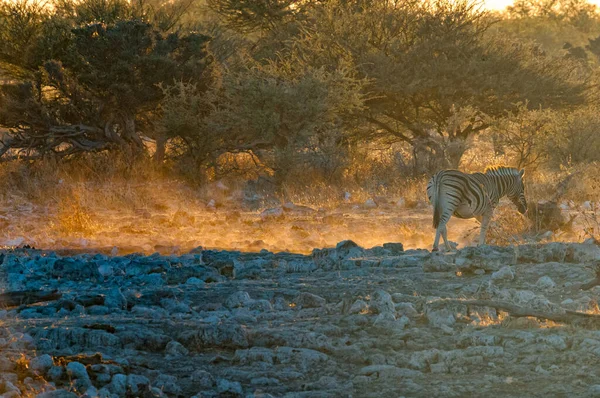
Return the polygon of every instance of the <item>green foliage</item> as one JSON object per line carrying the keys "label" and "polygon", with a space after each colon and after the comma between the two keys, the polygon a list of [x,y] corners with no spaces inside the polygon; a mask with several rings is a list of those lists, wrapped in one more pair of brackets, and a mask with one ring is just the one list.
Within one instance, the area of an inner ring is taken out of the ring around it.
{"label": "green foliage", "polygon": [[220,15],[227,26],[238,31],[249,32],[260,30],[270,30],[286,23],[305,16],[305,11],[316,1],[296,0],[208,0],[209,7],[215,12]]}
{"label": "green foliage", "polygon": [[556,167],[568,167],[579,164],[600,161],[600,136],[598,132],[600,129],[600,112],[596,106],[586,106],[571,112],[561,114],[557,114],[550,126],[549,134],[546,143],[547,147],[546,151],[549,156],[550,165]]}
{"label": "green foliage", "polygon": [[[594,154],[579,146],[584,142],[595,142],[591,134],[596,122],[590,111],[573,110],[598,100],[596,55],[600,54],[600,26],[596,9],[582,0],[519,0],[504,13],[490,14],[471,0],[256,0],[133,0],[54,0],[48,8],[41,3],[20,0],[0,4],[0,68],[18,81],[2,86],[0,98],[0,124],[11,129],[3,154],[5,158],[16,154],[34,157],[50,152],[62,156],[117,147],[145,151],[142,135],[156,139],[156,156],[218,173],[224,159],[249,159],[275,176],[278,183],[305,175],[320,176],[325,183],[351,174],[353,157],[362,152],[358,146],[403,148],[397,163],[404,171],[422,172],[443,167],[456,167],[478,133],[492,134],[520,166],[531,167],[548,161],[552,165],[595,160]],[[572,130],[561,117],[582,130]],[[576,114],[586,122],[568,118]]]}
{"label": "green foliage", "polygon": [[182,136],[190,154],[203,162],[209,158],[214,162],[219,154],[226,152],[251,152],[257,154],[274,170],[283,175],[288,168],[302,163],[299,159],[304,154],[318,158],[323,150],[330,148],[342,149],[352,116],[362,109],[362,81],[353,77],[352,71],[341,69],[330,71],[301,64],[296,60],[283,60],[261,63],[247,59],[245,67],[237,71],[224,74],[220,83],[207,94],[196,92],[193,86],[180,84],[170,90],[163,107],[162,125],[169,136]]}
{"label": "green foliage", "polygon": [[[13,133],[5,146],[24,150],[29,157],[53,152],[62,156],[84,151],[105,149],[111,144],[122,146],[133,145],[139,151],[143,148],[139,127],[146,127],[145,134],[152,135],[152,119],[156,117],[163,92],[159,86],[181,80],[196,82],[199,88],[206,89],[205,72],[212,61],[207,46],[210,37],[194,32],[183,33],[176,31],[166,34],[148,22],[130,18],[136,10],[127,2],[97,0],[84,0],[76,3],[64,3],[52,12],[40,10],[38,18],[28,18],[28,24],[39,27],[23,45],[27,56],[13,59],[10,46],[0,52],[0,60],[23,72],[27,80],[19,84],[22,88],[4,87],[2,98],[2,124],[13,129]],[[29,8],[22,9],[15,6],[5,6],[16,13],[3,15],[7,21],[21,20],[21,13],[32,14]],[[0,33],[8,37],[19,34],[13,28]],[[84,22],[92,18],[111,22]],[[68,12],[67,4],[75,11]],[[22,123],[23,114],[28,118]]]}
{"label": "green foliage", "polygon": [[516,112],[509,112],[506,118],[502,118],[494,124],[493,129],[496,138],[495,145],[510,155],[515,159],[510,163],[519,168],[527,168],[529,171],[533,166],[537,166],[541,163],[546,161],[551,149],[548,145],[548,141],[551,133],[552,125],[555,121],[555,115],[550,111],[539,109],[529,110],[527,104],[519,104]]}
{"label": "green foliage", "polygon": [[569,43],[572,47],[581,49],[585,48],[589,38],[600,35],[600,18],[597,7],[585,0],[516,0],[513,6],[507,8],[507,12],[493,29],[499,33],[520,40],[532,40],[541,45],[544,50],[557,55],[563,54],[564,44]]}
{"label": "green foliage", "polygon": [[514,103],[526,100],[533,106],[560,106],[582,102],[583,83],[575,81],[574,71],[577,65],[568,60],[551,57],[535,46],[485,33],[494,20],[470,1],[448,1],[404,2],[374,1],[361,8],[361,2],[330,2],[314,13],[313,25],[305,28],[304,35],[324,45],[320,47],[314,46],[315,54],[311,59],[323,64],[337,65],[341,59],[351,59],[359,74],[369,81],[366,91],[370,97],[364,117],[372,126],[366,138],[392,138],[429,151],[444,162],[440,166],[457,166],[470,136],[488,128],[490,118],[502,117],[507,110],[516,110]]}

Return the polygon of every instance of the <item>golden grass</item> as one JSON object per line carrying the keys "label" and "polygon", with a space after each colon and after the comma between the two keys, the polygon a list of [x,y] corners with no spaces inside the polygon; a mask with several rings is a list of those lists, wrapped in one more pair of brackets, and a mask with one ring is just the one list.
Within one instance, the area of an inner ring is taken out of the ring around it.
{"label": "golden grass", "polygon": [[[254,210],[240,210],[248,175],[230,177],[197,185],[178,177],[144,157],[132,161],[114,154],[90,155],[75,161],[57,162],[46,160],[31,164],[19,162],[0,164],[0,237],[7,242],[23,236],[26,243],[67,246],[76,239],[92,240],[98,238],[102,245],[118,245],[123,243],[148,246],[150,251],[154,245],[178,244],[240,249],[254,247],[256,241],[264,241],[266,249],[308,252],[314,247],[330,246],[343,239],[352,239],[364,246],[377,245],[387,241],[401,241],[410,247],[429,247],[434,235],[427,209],[426,185],[429,177],[403,177],[397,169],[397,159],[388,151],[385,155],[359,158],[339,182],[331,182],[316,173],[308,172],[301,178],[285,181],[278,189],[268,183],[258,193],[264,198]],[[497,209],[488,233],[488,243],[506,245],[522,242],[529,226],[526,218],[517,213],[511,203]],[[549,198],[568,171],[553,172],[538,170],[527,174],[527,194],[529,201]],[[581,176],[574,179],[564,199],[579,202],[592,199],[600,186],[600,179],[594,174],[595,164],[582,169]],[[328,213],[312,213],[299,218],[264,222],[257,214],[266,207],[276,207],[288,201],[316,209],[325,209]],[[464,156],[468,164],[463,169],[467,171],[483,171],[485,156],[476,152],[469,152]],[[228,164],[247,172],[251,158],[227,158]],[[453,223],[449,229],[450,240],[464,242],[464,229]],[[367,210],[363,205],[370,198],[383,206]],[[480,230],[473,228],[468,241],[475,241]],[[207,205],[211,200],[226,212],[220,212]],[[588,223],[600,232],[600,224],[591,218]],[[405,206],[396,205],[401,198]],[[347,191],[351,200],[344,199]],[[460,224],[471,226],[474,222]]]}

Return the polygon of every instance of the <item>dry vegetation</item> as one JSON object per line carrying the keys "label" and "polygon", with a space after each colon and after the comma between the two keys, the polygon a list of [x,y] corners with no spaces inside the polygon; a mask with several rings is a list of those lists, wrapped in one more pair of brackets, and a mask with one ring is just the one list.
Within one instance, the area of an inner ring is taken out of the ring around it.
{"label": "dry vegetation", "polygon": [[[249,180],[247,175],[235,175],[198,186],[188,180],[179,178],[159,167],[151,159],[141,158],[134,163],[99,154],[68,162],[43,161],[32,164],[7,163],[0,166],[0,205],[3,229],[2,245],[28,245],[46,248],[74,248],[111,250],[115,245],[123,252],[133,251],[170,253],[188,250],[196,246],[257,251],[261,249],[294,251],[306,253],[317,247],[331,246],[344,239],[352,239],[367,247],[400,240],[407,247],[429,247],[432,239],[431,214],[425,193],[426,178],[403,178],[402,171],[384,157],[364,158],[352,166],[357,172],[348,176],[344,186],[320,181],[317,175],[308,175],[294,183],[288,182],[275,190],[270,182],[260,186],[260,180]],[[573,179],[561,202],[565,206],[565,214],[578,214],[573,230],[545,234],[545,230],[532,231],[533,222],[516,212],[510,203],[503,203],[497,210],[489,230],[489,244],[509,245],[539,240],[578,240],[597,235],[598,225],[593,206],[594,174],[590,169],[582,169],[581,178]],[[527,177],[527,193],[530,201],[549,200],[554,195],[556,186],[568,174],[538,171]],[[477,221],[452,219],[449,237],[464,246],[475,242],[478,232]],[[464,157],[469,160],[464,169],[472,171],[484,169],[486,160],[472,152]],[[371,187],[361,187],[356,180],[371,181]]]}

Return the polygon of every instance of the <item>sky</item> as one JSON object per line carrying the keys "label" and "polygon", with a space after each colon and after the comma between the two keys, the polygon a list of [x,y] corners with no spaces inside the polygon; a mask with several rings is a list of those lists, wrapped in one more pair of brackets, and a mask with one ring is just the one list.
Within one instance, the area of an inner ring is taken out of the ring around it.
{"label": "sky", "polygon": [[[484,0],[484,5],[489,9],[497,10],[501,10],[505,8],[507,6],[512,4],[514,0]],[[588,2],[600,6],[600,0],[588,0]]]}

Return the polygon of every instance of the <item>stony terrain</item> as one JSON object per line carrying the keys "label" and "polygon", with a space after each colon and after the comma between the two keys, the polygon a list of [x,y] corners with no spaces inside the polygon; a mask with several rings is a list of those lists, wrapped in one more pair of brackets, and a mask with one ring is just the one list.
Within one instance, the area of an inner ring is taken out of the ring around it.
{"label": "stony terrain", "polygon": [[365,249],[345,240],[335,248],[316,250],[310,255],[271,252],[249,253],[197,249],[180,256],[142,255],[111,256],[91,253],[67,256],[26,248],[7,250],[0,254],[4,309],[0,314],[0,395],[7,397],[29,396],[54,397],[128,397],[149,396],[188,397],[366,397],[563,396],[599,396],[600,318],[597,302],[600,288],[593,286],[600,249],[595,243],[555,243],[509,247],[468,247],[453,253],[432,254],[425,250],[404,250],[400,243]]}

